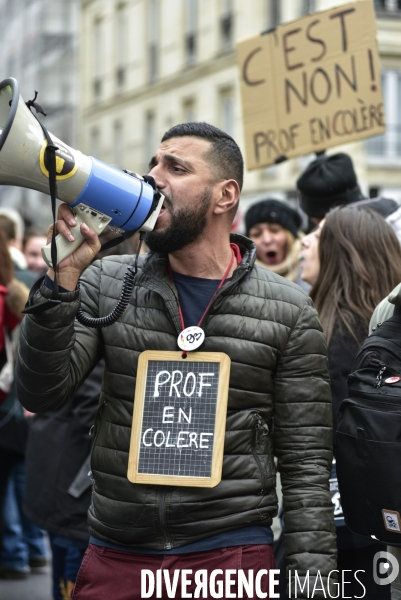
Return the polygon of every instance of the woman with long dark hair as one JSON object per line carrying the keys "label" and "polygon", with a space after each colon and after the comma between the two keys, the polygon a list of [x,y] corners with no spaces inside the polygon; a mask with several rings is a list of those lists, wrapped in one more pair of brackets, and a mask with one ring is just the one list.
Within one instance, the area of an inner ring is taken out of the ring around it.
{"label": "woman with long dark hair", "polygon": [[[333,423],[335,432],[337,424],[337,412],[341,402],[347,397],[347,378],[360,346],[368,334],[369,322],[375,307],[401,281],[401,249],[399,241],[391,228],[379,214],[366,208],[354,206],[344,206],[332,210],[313,232],[302,240],[302,278],[312,285],[310,295],[318,312],[327,343],[333,405]],[[339,556],[338,571],[350,569],[354,573],[359,569],[366,572],[357,575],[366,587],[365,599],[385,600],[390,597],[385,588],[373,582],[373,558],[376,552],[386,549],[384,545],[373,543],[354,535],[344,526],[339,495],[335,507]],[[350,576],[344,588],[348,597],[361,596],[363,588]],[[335,486],[335,471],[333,471],[333,486]]]}

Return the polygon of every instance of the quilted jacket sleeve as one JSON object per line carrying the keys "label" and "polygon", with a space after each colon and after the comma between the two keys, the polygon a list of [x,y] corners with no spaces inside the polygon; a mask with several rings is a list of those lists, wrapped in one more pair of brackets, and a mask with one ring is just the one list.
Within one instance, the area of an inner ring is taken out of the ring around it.
{"label": "quilted jacket sleeve", "polygon": [[[87,329],[74,320],[81,300],[83,310],[97,318],[100,280],[101,263],[96,263],[85,271],[81,285],[82,293],[75,291],[60,294],[62,302],[58,305],[37,315],[27,315],[22,322],[19,348],[16,366],[16,377],[18,396],[24,407],[33,412],[55,409],[73,396],[79,386],[101,358],[100,334],[98,329]],[[42,284],[34,299],[38,301],[51,296],[51,291]]]}
{"label": "quilted jacket sleeve", "polygon": [[[308,584],[310,595],[316,583],[315,599],[327,597],[327,577],[329,572],[336,569],[336,549],[334,520],[328,482],[332,459],[332,416],[330,386],[328,370],[326,344],[316,312],[309,297],[300,313],[279,361],[275,379],[275,436],[279,470],[281,474],[283,492],[286,553],[291,573],[291,597],[306,598]],[[298,596],[295,596],[294,581],[295,570],[299,580],[305,587],[304,591],[297,585]],[[325,586],[326,594],[316,591],[322,588],[321,580]],[[335,574],[331,574],[330,580],[335,580]],[[309,575],[309,584],[303,579]]]}

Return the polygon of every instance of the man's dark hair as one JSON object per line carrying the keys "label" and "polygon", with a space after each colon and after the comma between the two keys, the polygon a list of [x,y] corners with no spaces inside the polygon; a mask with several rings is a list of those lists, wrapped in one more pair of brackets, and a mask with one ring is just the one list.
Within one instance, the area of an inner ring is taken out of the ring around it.
{"label": "man's dark hair", "polygon": [[205,122],[187,122],[189,123],[179,124],[172,127],[163,135],[162,142],[175,137],[193,136],[208,140],[212,143],[212,148],[206,153],[205,158],[212,165],[219,179],[234,179],[242,190],[244,166],[243,158],[239,147],[232,137],[218,128]]}

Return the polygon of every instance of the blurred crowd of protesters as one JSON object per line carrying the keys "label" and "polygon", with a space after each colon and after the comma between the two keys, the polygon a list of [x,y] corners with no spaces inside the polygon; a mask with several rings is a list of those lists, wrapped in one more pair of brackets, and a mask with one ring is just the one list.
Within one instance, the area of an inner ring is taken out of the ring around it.
{"label": "blurred crowd of protesters", "polygon": [[[18,326],[23,316],[21,312],[34,282],[47,271],[39,249],[46,244],[47,232],[36,226],[22,232],[23,224],[18,214],[0,209],[0,462],[0,508],[2,515],[0,534],[0,578],[26,578],[32,569],[46,565],[49,559],[43,533],[48,532],[52,554],[53,596],[56,600],[69,598],[89,537],[86,516],[91,497],[90,460],[90,431],[95,419],[104,365],[102,360],[73,397],[59,409],[32,415],[23,410],[17,399],[13,377],[13,356],[18,339]],[[310,163],[297,181],[300,205],[304,215],[284,201],[269,197],[251,206],[245,216],[246,235],[256,244],[258,264],[298,284],[309,293],[318,311],[327,342],[332,393],[334,431],[339,404],[347,395],[347,376],[360,346],[368,334],[369,321],[376,306],[401,280],[401,208],[393,199],[363,199],[350,156],[341,153],[329,156],[322,154]],[[355,536],[344,524],[339,494],[334,484],[333,500],[339,554],[338,570],[365,570],[361,579],[366,588],[365,600],[390,598],[390,591],[373,582],[373,557],[384,545]],[[112,249],[109,254],[132,254],[138,241],[130,239]],[[306,214],[314,230],[306,234],[300,230]],[[282,574],[285,579],[285,560],[279,551],[276,556]],[[334,459],[331,482],[337,481]],[[360,594],[360,586],[350,593]],[[283,582],[281,596],[285,597]]]}
{"label": "blurred crowd of protesters", "polygon": [[[33,415],[22,408],[16,395],[13,377],[13,357],[18,339],[18,325],[23,316],[21,312],[27,300],[30,288],[48,269],[41,256],[41,247],[47,243],[47,231],[39,227],[30,227],[23,232],[23,223],[18,214],[12,211],[0,209],[0,371],[4,380],[3,390],[0,378],[0,494],[1,525],[0,578],[19,579],[28,577],[32,570],[46,566],[50,562],[43,532],[48,534],[51,549],[52,591],[54,600],[66,600],[70,594],[89,539],[86,515],[89,508],[92,482],[89,476],[90,466],[91,429],[93,425],[98,404],[104,361],[100,361],[74,396],[57,411],[47,411]],[[137,244],[137,237],[122,242],[111,251],[99,252],[98,259],[109,254],[133,254]],[[115,234],[105,232],[102,236],[102,243],[110,240]],[[9,376],[6,381],[6,363]]]}
{"label": "blurred crowd of protesters", "polygon": [[0,472],[0,506],[2,510],[1,533],[2,546],[0,554],[0,577],[15,578],[25,578],[32,568],[41,567],[47,564],[47,553],[43,533],[37,526],[26,517],[22,507],[25,483],[24,463],[29,417],[18,402],[13,374],[14,350],[18,340],[18,325],[23,316],[21,312],[27,300],[30,288],[37,279],[36,274],[26,269],[26,260],[22,250],[22,242],[16,221],[4,214],[0,214],[0,280],[1,290],[0,319],[0,360],[1,374],[9,372],[9,376],[3,385],[0,407],[0,453],[2,468]]}

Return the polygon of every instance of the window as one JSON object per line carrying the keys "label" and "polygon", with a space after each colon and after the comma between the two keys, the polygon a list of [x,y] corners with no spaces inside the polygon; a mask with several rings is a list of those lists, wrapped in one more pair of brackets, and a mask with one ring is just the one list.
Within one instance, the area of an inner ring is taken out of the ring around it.
{"label": "window", "polygon": [[305,15],[312,13],[316,10],[316,4],[315,0],[303,0],[303,14],[307,14]]}
{"label": "window", "polygon": [[401,9],[401,0],[374,0],[374,5],[376,10],[380,12],[380,11],[393,12],[400,11]]}
{"label": "window", "polygon": [[223,47],[228,47],[232,45],[233,41],[233,27],[234,23],[233,6],[233,0],[223,0],[222,5],[222,14],[220,20],[220,24],[221,42]]}
{"label": "window", "polygon": [[148,26],[148,57],[149,79],[149,83],[153,83],[157,79],[159,66],[159,8],[160,10],[159,0],[150,0],[149,3]]}
{"label": "window", "polygon": [[144,146],[145,150],[144,165],[144,172],[147,172],[150,159],[154,154],[157,147],[156,134],[156,114],[152,111],[146,112],[145,123],[145,142]]}
{"label": "window", "polygon": [[192,122],[196,121],[195,99],[191,98],[190,98],[183,101],[183,122]]}
{"label": "window", "polygon": [[186,49],[186,60],[188,65],[194,64],[196,57],[197,28],[197,0],[186,0],[186,35],[185,39]]}
{"label": "window", "polygon": [[93,127],[90,132],[89,152],[90,156],[96,157],[99,158],[101,154],[100,147],[100,133],[98,128],[97,127]]}
{"label": "window", "polygon": [[279,25],[281,20],[280,0],[267,0],[268,22],[267,27],[271,28],[275,27]]}
{"label": "window", "polygon": [[124,150],[123,146],[124,142],[123,137],[123,126],[121,121],[118,120],[114,122],[113,133],[114,133],[113,138],[113,158],[114,166],[120,169],[124,168],[123,167],[123,162]]}
{"label": "window", "polygon": [[93,72],[94,76],[93,83],[93,94],[95,100],[99,100],[101,96],[102,90],[103,55],[102,25],[102,20],[98,20],[94,22],[93,35]]}
{"label": "window", "polygon": [[126,76],[126,63],[127,61],[126,56],[128,44],[128,33],[127,10],[126,5],[119,5],[117,9],[116,20],[116,83],[118,90],[124,87]]}
{"label": "window", "polygon": [[366,144],[368,156],[372,157],[369,162],[392,164],[401,162],[401,71],[388,70],[382,72],[382,85],[385,108],[386,120],[386,132],[382,135],[373,137],[367,140]]}
{"label": "window", "polygon": [[221,125],[221,129],[233,137],[234,129],[234,107],[233,94],[231,89],[226,89],[221,91],[220,96]]}

